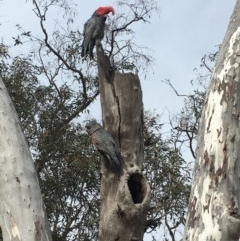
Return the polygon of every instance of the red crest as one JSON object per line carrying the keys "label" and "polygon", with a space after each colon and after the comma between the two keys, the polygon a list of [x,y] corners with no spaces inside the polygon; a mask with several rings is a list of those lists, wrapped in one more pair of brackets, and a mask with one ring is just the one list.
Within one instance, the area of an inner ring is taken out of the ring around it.
{"label": "red crest", "polygon": [[96,11],[96,13],[100,16],[107,14],[109,14],[111,11],[114,16],[115,12],[112,6],[105,6],[103,7],[99,7]]}

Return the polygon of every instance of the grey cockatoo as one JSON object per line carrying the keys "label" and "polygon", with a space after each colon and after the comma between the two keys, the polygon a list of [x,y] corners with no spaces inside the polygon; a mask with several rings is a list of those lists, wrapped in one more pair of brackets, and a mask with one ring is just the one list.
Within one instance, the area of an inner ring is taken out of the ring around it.
{"label": "grey cockatoo", "polygon": [[111,136],[100,124],[95,121],[97,120],[91,120],[85,126],[88,133],[91,137],[91,141],[94,146],[95,146],[102,156],[103,156],[104,160],[105,167],[114,173],[119,174],[121,173],[123,164],[123,160],[121,155],[115,143],[115,142]]}
{"label": "grey cockatoo", "polygon": [[115,13],[113,7],[109,6],[105,6],[107,7],[100,7],[95,11],[90,19],[85,23],[83,33],[83,39],[81,57],[86,57],[89,53],[90,58],[93,58],[93,51],[96,41],[96,39],[100,39],[99,40],[103,39],[104,35],[105,22],[107,18],[107,16],[110,12]]}

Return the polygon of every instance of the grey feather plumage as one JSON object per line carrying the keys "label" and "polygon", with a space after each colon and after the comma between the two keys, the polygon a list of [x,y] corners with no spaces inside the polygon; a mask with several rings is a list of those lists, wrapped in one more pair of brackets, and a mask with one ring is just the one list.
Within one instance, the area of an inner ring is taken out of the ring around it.
{"label": "grey feather plumage", "polygon": [[85,23],[83,33],[83,39],[81,56],[84,57],[86,57],[89,53],[90,58],[93,58],[93,50],[95,46],[96,40],[97,38],[101,40],[104,36],[104,32],[105,22],[107,17],[105,15],[101,16],[98,16],[95,12],[90,19]]}
{"label": "grey feather plumage", "polygon": [[119,174],[121,173],[123,164],[123,160],[114,140],[109,133],[105,130],[104,130],[102,126],[94,120],[90,120],[86,125],[86,128],[88,133],[91,137],[91,141],[93,145],[94,145],[103,157],[104,159],[104,163],[105,167],[114,173]]}

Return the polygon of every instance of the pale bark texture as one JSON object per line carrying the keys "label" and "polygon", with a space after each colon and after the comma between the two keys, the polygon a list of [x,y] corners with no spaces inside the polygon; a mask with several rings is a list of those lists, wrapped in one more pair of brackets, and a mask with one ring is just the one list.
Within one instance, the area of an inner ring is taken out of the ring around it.
{"label": "pale bark texture", "polygon": [[0,162],[1,166],[0,171],[0,224],[2,231],[4,241],[8,241],[12,240],[17,241],[52,241],[51,237],[50,230],[45,212],[37,176],[29,149],[28,145],[21,129],[19,120],[12,102],[0,77]]}
{"label": "pale bark texture", "polygon": [[238,0],[235,7],[226,35],[223,42],[207,94],[206,99],[201,118],[197,148],[197,156],[195,166],[186,227],[185,226],[184,241],[201,241],[205,240],[220,241],[235,241],[239,240],[240,234],[240,0]]}
{"label": "pale bark texture", "polygon": [[121,178],[109,172],[103,165],[102,171],[101,184],[101,209],[99,233],[99,237],[100,241],[141,241],[143,237],[145,226],[147,212],[149,208],[150,198],[150,189],[148,184],[142,173],[143,153],[144,149],[143,142],[143,111],[142,94],[140,82],[138,76],[131,73],[122,73],[116,72],[112,69],[109,59],[105,56],[100,41],[97,44],[98,69],[99,75],[99,85],[103,120],[105,129],[110,133],[118,144],[124,161],[124,169]]}

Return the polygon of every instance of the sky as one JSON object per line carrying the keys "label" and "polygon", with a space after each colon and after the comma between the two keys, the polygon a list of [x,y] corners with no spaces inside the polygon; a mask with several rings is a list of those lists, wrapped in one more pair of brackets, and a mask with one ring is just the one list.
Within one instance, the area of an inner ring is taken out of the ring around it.
{"label": "sky", "polygon": [[[197,78],[193,68],[199,67],[201,59],[203,55],[216,50],[216,45],[221,44],[232,12],[235,4],[235,0],[158,0],[160,13],[155,15],[151,19],[151,24],[136,24],[134,27],[136,35],[136,40],[140,45],[149,47],[152,51],[155,61],[151,69],[148,71],[146,80],[143,76],[146,73],[141,73],[140,77],[142,86],[144,106],[145,110],[154,110],[162,115],[163,123],[168,121],[169,112],[173,113],[179,111],[183,103],[181,98],[177,97],[174,93],[162,80],[169,79],[180,94],[189,94],[191,90],[190,80]],[[0,15],[1,31],[3,40],[11,45],[13,42],[11,37],[16,34],[16,28],[15,26],[18,22],[23,28],[35,31],[39,30],[39,25],[32,11],[31,1],[21,0],[4,0],[0,3],[1,11]],[[91,15],[96,8],[101,5],[114,5],[115,1],[111,0],[104,0],[80,1],[74,0],[77,4],[78,15],[75,20],[77,25],[82,31],[83,24]],[[97,119],[101,119],[100,103],[98,102],[91,107],[91,115]]]}
{"label": "sky", "polygon": [[[144,72],[140,76],[143,93],[144,110],[156,110],[157,113],[162,114],[162,121],[167,123],[169,112],[173,113],[179,111],[183,103],[181,98],[177,97],[174,93],[162,80],[169,79],[180,94],[189,94],[192,89],[190,80],[195,79],[196,75],[194,69],[200,66],[200,61],[203,55],[216,50],[216,46],[222,43],[236,0],[158,0],[160,11],[159,15],[154,15],[151,20],[151,24],[138,24],[134,27],[136,34],[136,41],[141,45],[145,45],[151,49],[155,61],[152,67],[149,71],[146,79],[143,78]],[[1,38],[10,45],[13,43],[12,38],[16,33],[16,24],[19,23],[25,28],[35,31],[40,28],[32,11],[31,1],[21,0],[3,0],[0,4],[1,11],[0,14],[0,30],[2,34]],[[77,1],[78,15],[76,19],[78,26],[82,29],[84,23],[99,5],[114,5],[114,1],[100,0],[82,1]],[[100,102],[96,102],[91,108],[91,115],[97,119],[101,119]],[[145,241],[151,240],[150,237],[145,237]]]}

